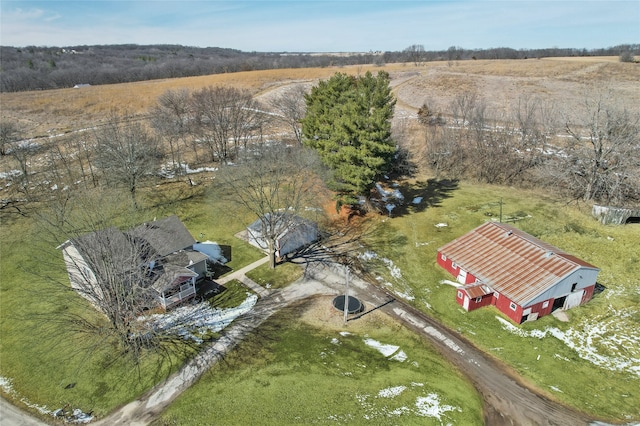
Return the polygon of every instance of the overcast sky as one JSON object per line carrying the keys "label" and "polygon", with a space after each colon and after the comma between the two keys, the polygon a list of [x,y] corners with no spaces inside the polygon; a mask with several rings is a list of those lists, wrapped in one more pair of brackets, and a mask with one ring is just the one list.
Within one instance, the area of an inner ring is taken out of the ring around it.
{"label": "overcast sky", "polygon": [[437,50],[455,46],[471,49],[496,47],[527,48],[561,47],[594,48],[630,43],[640,43],[640,1],[514,0],[457,0],[370,1],[360,0],[325,1],[219,1],[215,0],[179,1],[170,0],[130,1],[118,0],[44,1],[0,0],[0,44],[7,46],[65,46],[107,44],[178,44],[188,46],[233,48],[248,51],[333,52],[356,51],[399,51],[413,44],[421,44],[428,50]]}

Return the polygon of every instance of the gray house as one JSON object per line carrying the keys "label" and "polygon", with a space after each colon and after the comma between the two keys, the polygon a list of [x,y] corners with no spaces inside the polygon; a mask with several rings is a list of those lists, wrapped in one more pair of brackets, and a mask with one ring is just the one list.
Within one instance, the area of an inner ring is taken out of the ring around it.
{"label": "gray house", "polygon": [[195,281],[205,276],[207,270],[206,263],[209,256],[192,248],[196,242],[177,216],[172,216],[142,224],[124,233],[115,227],[90,233],[65,242],[57,248],[62,250],[72,287],[99,308],[99,304],[96,298],[101,299],[105,290],[109,285],[103,282],[116,274],[122,281],[129,281],[129,285],[137,285],[146,288],[149,307],[158,306],[167,309],[193,297],[196,293]]}

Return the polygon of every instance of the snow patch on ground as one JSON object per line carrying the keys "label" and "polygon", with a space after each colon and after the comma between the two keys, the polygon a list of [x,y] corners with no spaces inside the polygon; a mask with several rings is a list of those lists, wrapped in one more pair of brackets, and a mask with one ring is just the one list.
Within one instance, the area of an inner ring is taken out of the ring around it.
{"label": "snow patch on ground", "polygon": [[440,421],[442,421],[442,415],[447,412],[452,411],[461,411],[460,407],[456,407],[449,405],[441,405],[439,397],[436,393],[431,393],[425,397],[421,397],[417,398],[416,403],[417,414],[426,417],[432,417],[436,418]]}
{"label": "snow patch on ground", "polygon": [[388,344],[384,344],[375,340],[370,338],[363,339],[365,344],[377,350],[385,356],[385,357],[389,357],[399,350],[399,346]]}
{"label": "snow patch on ground", "polygon": [[212,167],[204,167],[193,169],[190,168],[188,164],[178,164],[168,163],[163,165],[162,165],[160,170],[159,175],[165,178],[174,178],[176,175],[176,170],[181,170],[182,174],[187,175],[192,174],[196,174],[204,172],[214,172],[218,170],[218,168]]}
{"label": "snow patch on ground", "polygon": [[[524,331],[502,318],[496,317],[505,330],[522,337],[531,337],[542,339],[548,336],[555,337],[577,353],[579,357],[586,360],[599,367],[612,371],[628,372],[640,377],[640,329],[633,325],[632,312],[612,309],[611,315],[590,318],[564,331],[556,327],[547,327],[541,330]],[[569,360],[556,354],[555,356],[565,360]]]}
{"label": "snow patch on ground", "polygon": [[257,295],[250,295],[238,307],[226,309],[214,309],[207,303],[202,303],[195,305],[191,305],[180,307],[164,314],[154,314],[140,319],[155,329],[169,332],[200,343],[202,342],[201,335],[208,331],[213,332],[217,332],[225,328],[236,318],[250,311],[257,301]]}
{"label": "snow patch on ground", "polygon": [[[366,412],[363,416],[364,420],[372,421],[378,418],[382,418],[397,417],[402,415],[411,414],[418,416],[435,418],[442,422],[442,418],[447,412],[454,411],[462,412],[461,408],[441,403],[438,393],[428,393],[425,395],[420,395],[415,398],[414,408],[403,406],[392,409],[386,408],[378,409],[369,394],[356,394],[355,398]],[[387,398],[392,399],[406,392],[409,388],[403,385],[399,385],[381,389],[374,398]],[[408,391],[417,391],[424,386],[423,384],[411,383],[412,388]],[[329,418],[334,418],[337,416],[331,416]],[[384,421],[385,424],[389,421]]]}
{"label": "snow patch on ground", "polygon": [[380,398],[391,398],[395,397],[399,395],[405,390],[407,389],[407,387],[402,385],[400,386],[390,387],[379,391],[377,396]]}
{"label": "snow patch on ground", "polygon": [[221,264],[227,263],[227,259],[222,255],[222,249],[218,243],[207,240],[203,242],[197,243],[193,245],[193,249],[204,254],[208,256],[209,260]]}
{"label": "snow patch on ground", "polygon": [[408,357],[404,351],[400,350],[394,355],[390,358],[390,359],[402,362],[406,361]]}
{"label": "snow patch on ground", "polygon": [[83,424],[90,423],[93,419],[93,415],[85,413],[79,409],[62,409],[62,408],[51,411],[45,406],[32,403],[25,398],[19,395],[12,385],[12,379],[0,376],[0,387],[3,391],[19,400],[28,407],[36,410],[42,414],[49,415],[58,419],[62,419],[67,423],[76,423]]}
{"label": "snow patch on ground", "polygon": [[[393,290],[396,295],[401,298],[410,301],[415,300],[415,296],[411,295],[411,289],[404,280],[401,269],[395,265],[393,261],[387,258],[381,257],[376,253],[372,251],[367,251],[358,255],[358,258],[364,261],[374,262],[373,261],[381,262],[389,272],[391,276],[396,282],[398,285],[403,287],[403,289],[394,288]],[[379,276],[375,278],[389,287],[393,287],[393,284],[389,282],[384,282],[384,278]]]}
{"label": "snow patch on ground", "polygon": [[389,191],[384,189],[379,183],[376,183],[376,188],[379,194],[382,201],[385,202],[385,206],[390,216],[393,209],[395,209],[397,203],[401,204],[404,200],[404,196],[397,188]]}
{"label": "snow patch on ground", "polygon": [[444,284],[452,286],[457,288],[458,287],[462,286],[461,285],[460,283],[448,280],[442,280],[441,279],[440,284]]}

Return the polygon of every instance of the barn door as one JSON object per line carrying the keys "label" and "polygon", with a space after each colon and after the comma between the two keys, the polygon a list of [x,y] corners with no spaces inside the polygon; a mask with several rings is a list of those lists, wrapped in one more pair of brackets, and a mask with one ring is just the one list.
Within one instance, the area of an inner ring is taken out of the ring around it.
{"label": "barn door", "polygon": [[568,295],[565,302],[564,309],[570,309],[574,307],[579,306],[582,300],[583,294],[584,294],[584,290],[579,290]]}
{"label": "barn door", "polygon": [[467,272],[461,269],[460,268],[459,274],[457,278],[457,281],[462,284],[466,284]]}
{"label": "barn door", "polygon": [[464,297],[463,306],[463,308],[468,311],[469,309],[469,298],[466,294]]}

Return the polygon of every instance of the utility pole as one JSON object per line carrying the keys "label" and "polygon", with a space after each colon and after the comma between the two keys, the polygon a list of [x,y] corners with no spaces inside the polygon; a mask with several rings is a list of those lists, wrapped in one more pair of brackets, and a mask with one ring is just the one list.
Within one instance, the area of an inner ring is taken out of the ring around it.
{"label": "utility pole", "polygon": [[346,270],[346,289],[344,299],[344,325],[348,324],[347,323],[348,311],[349,311],[348,307],[349,299],[349,275],[350,271],[348,266],[345,266]]}

